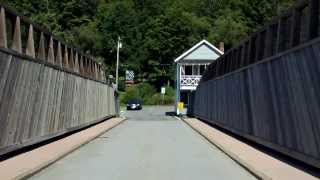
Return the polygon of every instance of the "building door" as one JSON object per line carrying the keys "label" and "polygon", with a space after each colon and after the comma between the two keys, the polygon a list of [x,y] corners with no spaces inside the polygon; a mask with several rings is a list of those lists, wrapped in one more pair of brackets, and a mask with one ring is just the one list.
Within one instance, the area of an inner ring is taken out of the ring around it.
{"label": "building door", "polygon": [[183,102],[186,108],[188,107],[190,100],[190,92],[188,91],[181,91],[180,94],[180,99],[181,97],[180,101]]}

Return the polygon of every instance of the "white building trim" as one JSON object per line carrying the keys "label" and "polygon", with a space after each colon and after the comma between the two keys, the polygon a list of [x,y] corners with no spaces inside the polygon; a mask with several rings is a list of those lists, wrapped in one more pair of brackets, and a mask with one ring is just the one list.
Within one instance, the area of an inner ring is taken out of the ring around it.
{"label": "white building trim", "polygon": [[185,52],[173,61],[176,63],[191,53],[202,45],[205,44],[217,52],[220,56],[224,54],[224,52],[223,52],[217,48],[209,42],[206,40],[202,40],[187,51]]}

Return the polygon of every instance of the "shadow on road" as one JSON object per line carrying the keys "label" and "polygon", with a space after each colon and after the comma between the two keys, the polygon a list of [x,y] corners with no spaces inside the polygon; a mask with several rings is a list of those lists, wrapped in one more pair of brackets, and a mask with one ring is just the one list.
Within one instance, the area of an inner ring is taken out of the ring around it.
{"label": "shadow on road", "polygon": [[165,115],[168,116],[176,116],[176,113],[173,111],[169,111],[171,112],[165,112]]}

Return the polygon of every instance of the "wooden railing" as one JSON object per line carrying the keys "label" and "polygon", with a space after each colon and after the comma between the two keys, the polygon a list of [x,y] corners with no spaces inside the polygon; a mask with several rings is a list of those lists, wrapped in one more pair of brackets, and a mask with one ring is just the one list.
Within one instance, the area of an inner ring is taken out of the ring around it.
{"label": "wooden railing", "polygon": [[196,88],[197,87],[199,82],[201,78],[201,75],[181,75],[180,82],[180,84],[181,88],[186,87],[192,87]]}
{"label": "wooden railing", "polygon": [[106,79],[104,73],[104,69],[102,65],[95,61],[93,57],[86,55],[77,48],[64,42],[53,35],[48,30],[33,23],[29,19],[18,14],[4,5],[1,5],[0,20],[0,48],[6,50],[13,51],[20,55],[24,55],[37,61],[55,66],[60,69],[91,79],[104,82]]}
{"label": "wooden railing", "polygon": [[56,38],[46,30],[32,23],[26,18],[19,15],[8,8],[1,6],[0,13],[0,128],[0,159],[9,153],[31,145],[39,143],[55,137],[74,132],[81,129],[100,122],[117,115],[119,110],[118,103],[118,96],[114,88],[106,82],[104,70],[100,64],[95,61],[92,57],[84,55],[80,50],[69,45]]}
{"label": "wooden railing", "polygon": [[228,51],[216,61],[213,62],[206,70],[201,81],[207,81],[227,74],[237,70],[259,62],[270,57],[276,56],[281,53],[294,47],[299,46],[319,36],[319,0],[304,0],[302,1],[298,1],[295,6],[288,10],[278,17],[274,18],[270,23],[260,30],[241,42],[239,44]]}

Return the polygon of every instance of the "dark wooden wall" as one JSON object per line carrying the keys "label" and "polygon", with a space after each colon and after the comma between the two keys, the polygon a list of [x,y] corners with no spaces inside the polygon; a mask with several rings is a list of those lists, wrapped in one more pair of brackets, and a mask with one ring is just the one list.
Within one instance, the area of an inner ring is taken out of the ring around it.
{"label": "dark wooden wall", "polygon": [[196,98],[194,108],[194,115],[201,119],[219,126],[268,147],[320,168],[320,58],[320,38],[314,42],[310,43],[254,65],[219,78],[203,82],[199,86],[196,92]]}
{"label": "dark wooden wall", "polygon": [[210,65],[204,74],[195,95],[194,114],[198,118],[217,125],[225,129],[298,159],[316,167],[320,168],[320,59],[320,40],[319,11],[320,7],[319,0],[302,0],[297,2],[295,6],[276,17],[267,25],[228,51]]}

